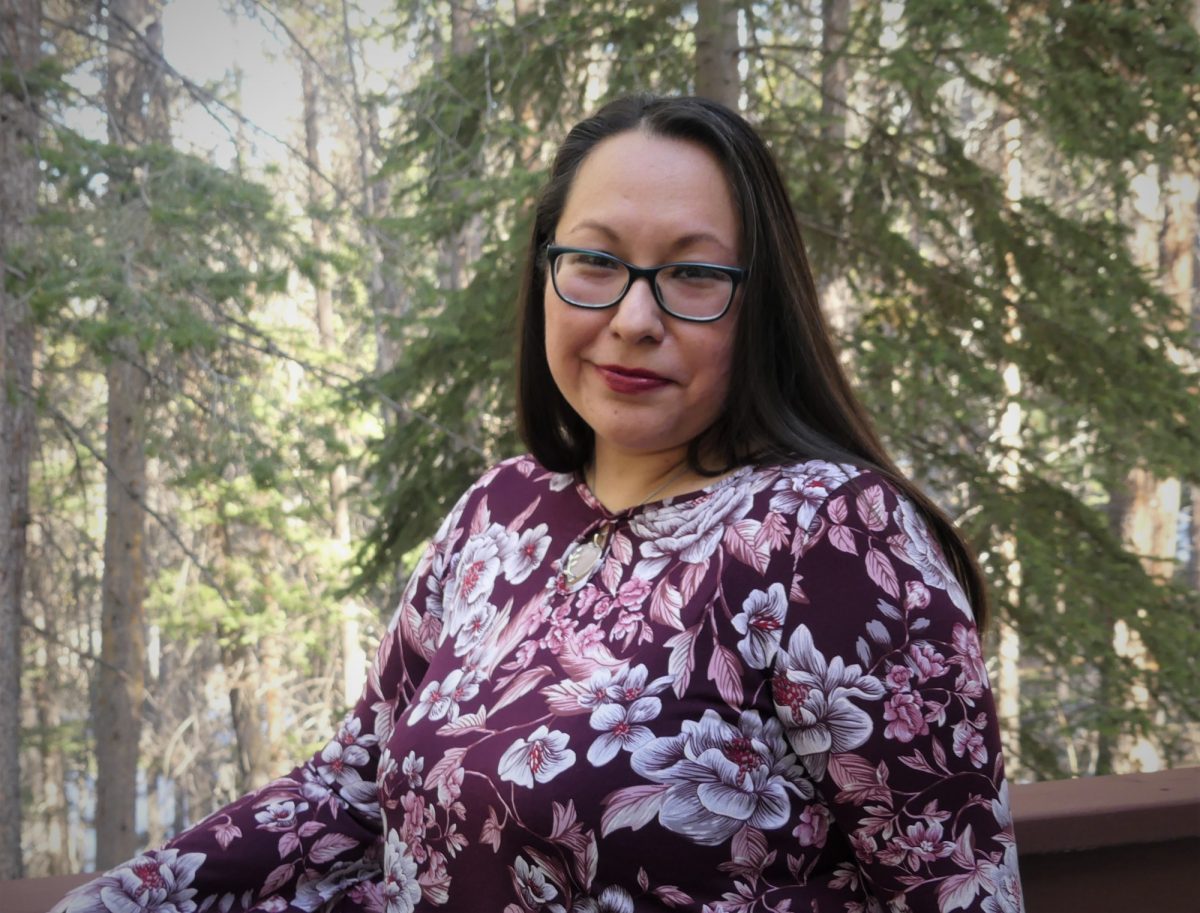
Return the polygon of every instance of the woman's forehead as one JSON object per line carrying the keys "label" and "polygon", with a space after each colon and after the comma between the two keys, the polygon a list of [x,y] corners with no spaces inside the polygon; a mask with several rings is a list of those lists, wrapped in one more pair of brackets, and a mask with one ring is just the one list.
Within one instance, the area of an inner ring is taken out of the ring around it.
{"label": "woman's forehead", "polygon": [[671,247],[712,244],[736,255],[741,226],[733,195],[721,164],[715,155],[700,143],[659,136],[638,130],[620,134],[600,142],[581,163],[569,192],[555,232],[558,238],[583,234],[613,243],[652,237]]}

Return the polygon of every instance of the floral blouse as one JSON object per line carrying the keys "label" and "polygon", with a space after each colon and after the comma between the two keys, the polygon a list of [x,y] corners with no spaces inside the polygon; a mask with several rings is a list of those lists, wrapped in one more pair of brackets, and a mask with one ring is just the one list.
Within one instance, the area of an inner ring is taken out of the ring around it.
{"label": "floral blouse", "polygon": [[[469,911],[583,913],[684,910],[718,913],[914,911],[1017,913],[1023,906],[994,706],[970,607],[917,510],[876,473],[826,462],[742,469],[699,492],[611,514],[573,476],[548,472],[528,456],[493,467],[462,497],[424,554],[374,659],[364,695],[323,750],[292,773],[218,811],[159,850],[148,851],[70,894],[58,911]],[[567,576],[571,553],[581,542],[593,543],[591,574]]]}

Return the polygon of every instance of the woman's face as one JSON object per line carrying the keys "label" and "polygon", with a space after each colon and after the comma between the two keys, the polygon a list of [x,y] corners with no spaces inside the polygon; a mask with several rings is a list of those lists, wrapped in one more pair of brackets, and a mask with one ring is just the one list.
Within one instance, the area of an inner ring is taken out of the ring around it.
{"label": "woman's face", "polygon": [[[669,315],[659,307],[647,280],[636,280],[618,306],[593,311],[568,304],[558,297],[548,274],[545,289],[545,331],[548,366],[561,393],[596,434],[596,457],[659,455],[684,450],[690,441],[709,427],[723,408],[728,387],[740,293],[724,317],[711,323],[689,322]],[[731,190],[718,160],[703,146],[634,130],[606,139],[594,148],[580,166],[554,234],[555,244],[607,252],[643,268],[682,260],[740,267],[740,224]]]}

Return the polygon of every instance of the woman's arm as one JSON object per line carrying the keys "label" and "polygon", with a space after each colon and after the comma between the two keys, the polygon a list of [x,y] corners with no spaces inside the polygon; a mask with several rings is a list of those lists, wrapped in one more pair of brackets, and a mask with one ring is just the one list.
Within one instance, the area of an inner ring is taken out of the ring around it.
{"label": "woman's arm", "polygon": [[858,863],[842,873],[846,880],[861,878],[880,901],[908,911],[1018,913],[1023,908],[996,714],[969,605],[917,512],[882,478],[869,472],[840,487],[825,500],[797,549],[797,583],[772,678],[773,700],[789,741],[854,848]]}
{"label": "woman's arm", "polygon": [[171,840],[164,848],[147,851],[69,893],[51,913],[153,909],[242,911],[252,908],[266,910],[314,910],[337,894],[379,892],[382,826],[376,785],[381,765],[404,764],[384,750],[397,720],[413,697],[441,628],[440,578],[453,545],[457,519],[467,501],[465,494],[426,550],[376,652],[363,695],[322,750],[285,776],[231,803]]}

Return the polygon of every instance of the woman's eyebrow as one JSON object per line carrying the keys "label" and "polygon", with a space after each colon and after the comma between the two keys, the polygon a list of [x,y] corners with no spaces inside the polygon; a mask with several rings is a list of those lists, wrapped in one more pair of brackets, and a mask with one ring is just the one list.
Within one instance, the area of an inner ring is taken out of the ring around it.
{"label": "woman's eyebrow", "polygon": [[[717,245],[724,251],[732,255],[733,251],[722,241],[716,236],[709,232],[703,231],[690,232],[675,239],[671,244],[669,249],[673,251],[685,248],[693,244],[707,242]],[[568,234],[582,229],[590,229],[602,234],[611,241],[620,241],[620,235],[611,227],[607,224],[590,219],[585,219],[573,225],[567,232]]]}

